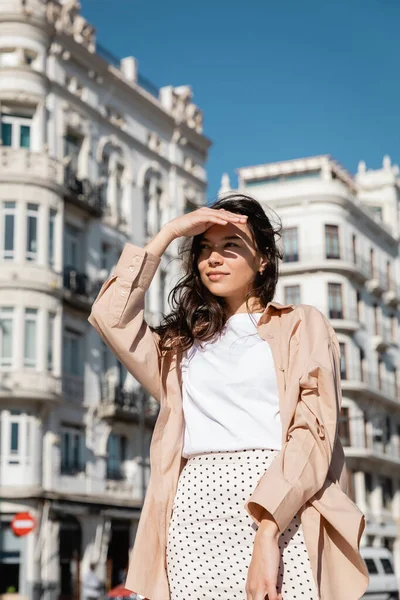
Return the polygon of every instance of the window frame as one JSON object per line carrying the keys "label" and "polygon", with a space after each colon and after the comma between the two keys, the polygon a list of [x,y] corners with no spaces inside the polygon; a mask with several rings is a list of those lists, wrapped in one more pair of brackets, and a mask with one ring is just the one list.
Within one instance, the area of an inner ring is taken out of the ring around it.
{"label": "window frame", "polygon": [[[339,282],[328,282],[328,311],[330,319],[344,319],[343,298],[343,284]],[[336,301],[339,297],[340,301],[340,308],[335,308]],[[331,292],[332,289],[338,290],[333,294]]]}
{"label": "window frame", "polygon": [[[1,125],[5,124],[11,126],[11,144],[4,144],[3,137],[3,132],[1,129],[1,133],[2,145],[5,147],[9,147],[15,149],[24,148],[30,151],[31,147],[32,119],[31,117],[23,116],[12,114],[2,113],[0,119],[1,117]],[[29,146],[21,146],[21,127],[29,127]]]}
{"label": "window frame", "polygon": [[[15,260],[16,254],[16,232],[17,210],[17,205],[16,201],[12,200],[3,200],[2,203],[0,231],[0,236],[4,241],[1,252],[1,259],[6,262]],[[7,251],[5,247],[6,241],[6,233],[7,227],[6,225],[7,217],[12,217],[12,249]],[[11,205],[13,206],[6,206]]]}
{"label": "window frame", "polygon": [[297,262],[300,260],[299,245],[299,228],[295,226],[283,228],[282,232],[283,250],[283,262],[286,263]]}
{"label": "window frame", "polygon": [[329,260],[331,259],[338,260],[341,258],[341,253],[340,234],[339,225],[331,224],[325,224],[325,258]]}
{"label": "window frame", "polygon": [[[13,306],[0,306],[0,322],[3,323],[3,321],[10,321],[11,323],[10,339],[11,341],[10,345],[11,347],[10,355],[6,361],[4,360],[3,353],[3,329],[4,328],[0,327],[0,368],[12,368],[14,363],[14,344],[15,314],[15,310]],[[2,315],[10,315],[7,319]]]}

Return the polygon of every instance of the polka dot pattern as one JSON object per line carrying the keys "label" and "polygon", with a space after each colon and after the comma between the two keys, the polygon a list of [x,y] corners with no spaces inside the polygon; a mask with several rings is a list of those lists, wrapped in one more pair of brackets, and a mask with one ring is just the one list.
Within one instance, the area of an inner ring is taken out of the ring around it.
{"label": "polka dot pattern", "polygon": [[[269,449],[252,449],[248,450],[203,453],[190,457],[181,472],[174,501],[167,542],[167,571],[171,594],[169,600],[246,600],[245,587],[257,526],[244,508],[244,504],[278,451]],[[297,514],[279,538],[281,557],[278,575],[277,588],[284,600],[317,600],[318,597],[305,544],[300,518]]]}

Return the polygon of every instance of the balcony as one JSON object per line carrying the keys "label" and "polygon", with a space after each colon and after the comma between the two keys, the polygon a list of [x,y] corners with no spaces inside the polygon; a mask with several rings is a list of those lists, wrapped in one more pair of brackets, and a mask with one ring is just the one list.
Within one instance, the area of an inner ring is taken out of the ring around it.
{"label": "balcony", "polygon": [[337,310],[329,309],[329,319],[331,323],[335,330],[347,333],[353,333],[360,328],[360,322],[356,308],[348,307],[341,310]]}
{"label": "balcony", "polygon": [[0,146],[0,182],[33,181],[40,179],[49,180],[55,183],[62,183],[62,165],[56,160],[43,152],[32,152],[26,148],[16,148]]}
{"label": "balcony", "polygon": [[65,188],[64,195],[64,200],[80,208],[93,217],[98,218],[102,217],[105,209],[105,205],[104,196],[102,192],[102,185],[92,183],[89,179],[79,179],[75,170],[70,165],[66,165],[64,172],[64,184]]}
{"label": "balcony", "polygon": [[56,403],[61,400],[61,380],[49,372],[40,372],[33,369],[28,369],[6,370],[2,369],[0,372],[0,398],[15,399],[29,399],[42,402],[51,402]]}
{"label": "balcony", "polygon": [[99,289],[98,282],[92,282],[86,274],[75,269],[74,267],[66,266],[63,272],[63,297],[64,301],[74,308],[80,310],[87,312],[89,311]]}
{"label": "balcony", "polygon": [[373,294],[380,295],[384,293],[388,288],[388,283],[387,278],[384,272],[378,269],[374,269],[370,277],[366,283],[366,288],[369,292]]}
{"label": "balcony", "polygon": [[389,406],[400,407],[400,399],[399,397],[400,389],[397,389],[394,379],[387,376],[380,376],[377,371],[363,369],[363,370],[352,367],[350,368],[347,367],[341,375],[341,384],[343,392],[350,392],[360,394],[365,398],[376,399],[385,402]]}
{"label": "balcony", "polygon": [[347,276],[353,277],[362,284],[370,278],[370,270],[368,261],[348,247],[341,248],[339,252],[335,254],[329,251],[324,246],[312,245],[308,245],[307,248],[292,253],[285,256],[283,261],[280,266],[280,270],[282,274],[291,274],[321,270],[325,271],[340,272]]}
{"label": "balcony", "polygon": [[147,393],[143,390],[128,391],[121,386],[105,379],[102,388],[102,397],[99,409],[99,416],[105,419],[112,419],[138,423],[143,419],[144,424],[149,427],[153,427],[157,418],[159,410],[159,405],[155,400],[151,401]]}
{"label": "balcony", "polygon": [[396,283],[392,281],[390,282],[389,282],[387,291],[384,293],[383,298],[384,302],[390,306],[395,307],[400,303],[400,286]]}
{"label": "balcony", "polygon": [[378,331],[372,336],[371,340],[372,346],[376,352],[383,352],[388,349],[392,341],[392,338],[390,330],[386,325],[379,327]]}

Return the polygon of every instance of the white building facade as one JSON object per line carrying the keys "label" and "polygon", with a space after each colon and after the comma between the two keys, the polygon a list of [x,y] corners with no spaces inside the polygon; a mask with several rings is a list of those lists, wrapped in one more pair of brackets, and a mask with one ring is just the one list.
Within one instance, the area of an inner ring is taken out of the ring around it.
{"label": "white building facade", "polygon": [[[252,195],[264,205],[273,222],[280,218],[283,226],[281,245],[284,256],[281,264],[276,299],[282,302],[304,303],[316,306],[329,318],[336,331],[341,348],[341,369],[343,404],[339,432],[345,451],[349,475],[349,494],[366,515],[367,525],[361,543],[370,546],[385,546],[394,552],[398,579],[400,575],[400,353],[399,345],[400,275],[399,241],[400,229],[400,190],[399,169],[385,156],[382,169],[368,171],[362,162],[355,177],[350,176],[340,165],[328,156],[310,158],[255,166],[238,169],[238,191]],[[220,195],[230,190],[229,178],[224,174]]]}
{"label": "white building facade", "polygon": [[[34,0],[0,0],[0,487],[0,593],[14,592],[24,598],[79,598],[81,580],[91,562],[98,563],[98,574],[110,588],[123,578],[147,482],[149,444],[158,408],[118,363],[86,320],[100,284],[108,277],[126,241],[142,246],[171,218],[205,204],[206,178],[204,167],[211,142],[202,133],[202,113],[193,102],[190,86],[155,88],[139,74],[136,58],[128,57],[118,61],[97,44],[93,27],[80,15],[78,3]],[[147,321],[156,323],[163,312],[168,312],[167,293],[179,274],[178,247],[173,243],[165,254],[146,298]],[[35,530],[25,537],[16,537],[9,528],[13,516],[19,512],[28,512],[38,521]]]}

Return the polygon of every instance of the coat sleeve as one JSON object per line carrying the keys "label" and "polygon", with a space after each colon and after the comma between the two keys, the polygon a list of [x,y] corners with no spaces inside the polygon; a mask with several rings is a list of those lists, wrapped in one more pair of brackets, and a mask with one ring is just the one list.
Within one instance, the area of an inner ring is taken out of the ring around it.
{"label": "coat sleeve", "polygon": [[88,321],[98,332],[103,340],[127,369],[156,400],[160,401],[160,385],[159,381],[160,365],[160,355],[158,347],[158,336],[151,331],[144,318],[144,304],[145,294],[162,258],[149,252],[140,247],[127,243],[122,252],[112,276],[106,280],[93,304]]}
{"label": "coat sleeve", "polygon": [[299,380],[299,393],[297,405],[287,433],[286,440],[281,449],[259,481],[254,491],[245,504],[245,509],[259,526],[261,516],[265,509],[273,516],[281,533],[285,530],[293,518],[309,499],[321,489],[326,479],[330,465],[336,437],[341,404],[340,365],[340,351],[335,332],[326,319],[317,309],[312,309],[312,319],[305,319],[303,340],[300,333],[301,356],[307,356],[306,366]]}

